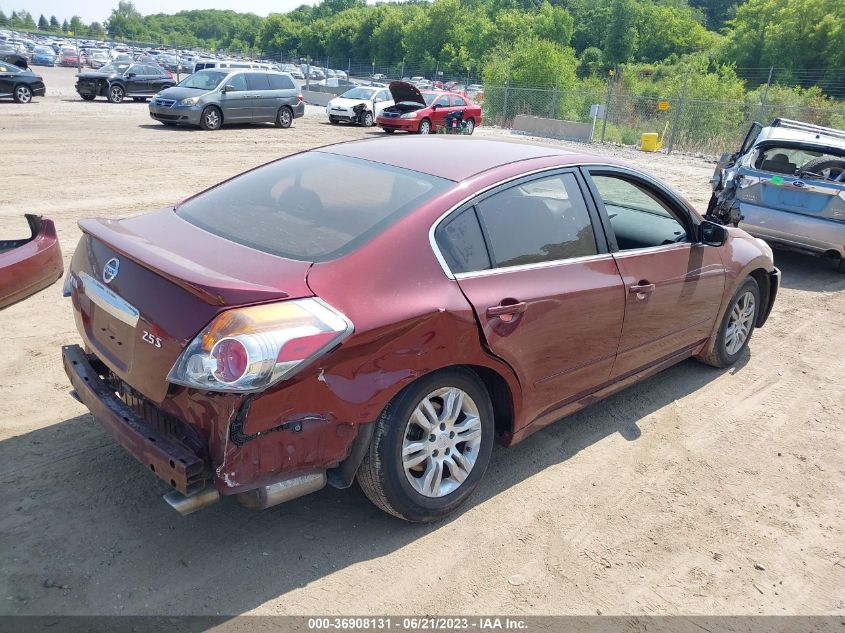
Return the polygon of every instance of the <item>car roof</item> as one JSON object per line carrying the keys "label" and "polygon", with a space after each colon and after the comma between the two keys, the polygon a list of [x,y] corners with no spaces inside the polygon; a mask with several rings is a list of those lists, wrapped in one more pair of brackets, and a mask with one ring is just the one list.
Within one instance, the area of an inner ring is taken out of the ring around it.
{"label": "car roof", "polygon": [[394,138],[369,139],[336,144],[320,148],[316,151],[362,159],[407,169],[455,181],[460,181],[491,169],[517,162],[553,156],[561,157],[561,164],[596,163],[596,157],[549,146],[506,140],[472,139],[459,137],[431,135]]}

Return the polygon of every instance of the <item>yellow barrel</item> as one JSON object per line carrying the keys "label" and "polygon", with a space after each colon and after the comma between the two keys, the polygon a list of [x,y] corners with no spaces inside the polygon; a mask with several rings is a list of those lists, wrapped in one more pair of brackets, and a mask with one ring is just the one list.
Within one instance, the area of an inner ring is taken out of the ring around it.
{"label": "yellow barrel", "polygon": [[641,150],[648,152],[655,152],[659,150],[660,146],[658,140],[658,133],[643,133],[641,136]]}

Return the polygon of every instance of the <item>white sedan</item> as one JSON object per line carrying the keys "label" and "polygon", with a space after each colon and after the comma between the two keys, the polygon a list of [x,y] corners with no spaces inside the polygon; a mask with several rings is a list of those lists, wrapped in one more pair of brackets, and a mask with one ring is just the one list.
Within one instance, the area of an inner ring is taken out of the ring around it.
{"label": "white sedan", "polygon": [[[351,89],[330,101],[326,106],[326,110],[330,123],[336,124],[342,121],[352,123],[358,123],[367,127],[372,126],[376,118],[384,108],[393,105],[393,101],[388,89],[360,86]],[[363,111],[359,114],[355,112],[355,107],[364,104]]]}

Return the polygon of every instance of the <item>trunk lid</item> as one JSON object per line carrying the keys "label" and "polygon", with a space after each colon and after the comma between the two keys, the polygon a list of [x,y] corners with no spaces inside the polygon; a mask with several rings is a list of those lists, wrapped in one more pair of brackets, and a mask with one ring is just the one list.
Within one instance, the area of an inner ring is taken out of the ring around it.
{"label": "trunk lid", "polygon": [[312,262],[292,260],[254,250],[209,233],[179,218],[170,208],[163,211],[126,220],[82,220],[79,224],[84,233],[72,261],[74,311],[78,329],[87,345],[117,376],[155,402],[162,402],[168,391],[167,375],[185,346],[219,313],[232,307],[313,295],[305,280]]}
{"label": "trunk lid", "polygon": [[417,103],[424,107],[426,104],[421,92],[416,86],[407,82],[399,81],[392,81],[389,85],[389,89],[395,103],[406,102]]}

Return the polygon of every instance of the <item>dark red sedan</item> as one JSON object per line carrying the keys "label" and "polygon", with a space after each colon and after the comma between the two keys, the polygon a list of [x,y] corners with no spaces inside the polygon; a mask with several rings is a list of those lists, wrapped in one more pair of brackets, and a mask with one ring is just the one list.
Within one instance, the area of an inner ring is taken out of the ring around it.
{"label": "dark red sedan", "polygon": [[422,134],[436,133],[440,129],[460,122],[466,134],[471,135],[476,127],[482,124],[482,114],[481,107],[471,101],[464,95],[447,91],[430,91],[422,92],[412,84],[400,81],[393,81],[389,85],[394,104],[385,108],[376,119],[376,124],[389,134],[400,131]]}
{"label": "dark red sedan", "polygon": [[617,162],[538,146],[453,136],[348,142],[290,156],[232,178],[171,208],[123,220],[85,220],[68,281],[83,348],[72,344],[63,348],[64,364],[78,398],[133,456],[174,490],[166,497],[179,511],[190,512],[225,495],[261,509],[330,484],[343,489],[357,479],[367,496],[383,510],[410,521],[430,521],[451,512],[469,496],[486,470],[494,439],[509,446],[554,421],[690,356],[723,368],[742,356],[754,329],[766,322],[780,283],[768,246],[742,231],[704,221],[686,202],[651,176]]}

